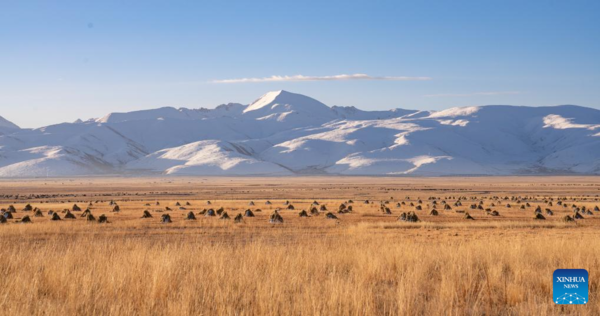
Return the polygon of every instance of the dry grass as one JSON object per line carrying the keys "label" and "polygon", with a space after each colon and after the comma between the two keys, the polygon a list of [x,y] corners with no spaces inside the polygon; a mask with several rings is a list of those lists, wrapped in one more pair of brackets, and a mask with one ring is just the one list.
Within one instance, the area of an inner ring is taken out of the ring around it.
{"label": "dry grass", "polygon": [[488,221],[472,222],[464,221],[462,222],[418,222],[414,223],[396,222],[381,222],[369,223],[361,222],[353,226],[353,229],[357,230],[380,229],[421,229],[425,228],[432,229],[508,229],[515,229],[524,228],[528,229],[557,228],[572,228],[576,227],[580,224],[576,222],[550,221],[528,221],[524,222],[516,221]]}
{"label": "dry grass", "polygon": [[[395,220],[400,210],[394,208],[392,217],[381,215],[377,205],[355,203],[355,213],[339,215],[340,221],[325,220],[323,215],[300,220],[296,212],[307,208],[314,197],[292,200],[298,210],[281,212],[286,222],[282,225],[271,225],[266,221],[273,208],[281,205],[283,200],[273,200],[273,207],[265,207],[264,200],[254,200],[264,211],[240,224],[200,216],[197,221],[182,221],[185,211],[171,211],[174,223],[166,225],[158,223],[159,212],[151,219],[139,219],[145,203],[156,199],[113,196],[104,199],[117,199],[122,207],[120,214],[110,213],[106,202],[94,205],[93,214],[107,213],[112,223],[104,225],[81,220],[52,222],[47,217],[34,219],[34,224],[18,224],[13,221],[0,227],[0,314],[5,315],[483,315],[556,315],[561,314],[600,315],[599,273],[600,267],[600,244],[597,215],[575,223],[564,223],[558,218],[571,210],[557,210],[555,216],[545,221],[534,221],[531,217],[532,209],[525,212],[499,207],[502,216],[498,218],[486,217],[482,211],[471,211],[476,221],[462,221],[462,214],[442,211],[439,217],[429,217],[427,209],[418,214],[424,221],[416,223],[400,223]],[[586,306],[562,306],[552,303],[552,272],[558,268],[586,268],[590,273],[590,300]],[[184,198],[166,195],[160,207],[189,200],[195,212],[204,207],[206,197],[196,194]],[[213,207],[224,206],[232,216],[248,207],[248,200],[224,200],[213,200]],[[35,200],[1,201],[5,204],[13,203],[19,209],[29,202],[44,209],[65,207],[73,202],[52,201],[43,203]],[[75,196],[74,200],[99,199],[88,194]],[[326,200],[327,207],[336,207],[342,200]],[[577,204],[593,205],[598,201],[591,198]],[[432,195],[447,194],[437,191],[426,191]],[[271,192],[271,199],[283,197]],[[502,193],[515,194],[504,187]],[[375,188],[371,195],[381,194]],[[394,194],[407,194],[400,190]]]}
{"label": "dry grass", "polygon": [[[333,239],[292,238],[278,243],[278,234],[244,243],[207,242],[201,236],[173,237],[166,239],[124,238],[90,234],[80,234],[43,240],[24,239],[20,242],[4,242],[0,250],[0,305],[5,315],[132,315],[166,314],[171,315],[389,315],[459,315],[470,314],[537,315],[567,313],[598,315],[600,311],[598,283],[600,244],[597,239],[581,242],[556,238],[510,241],[487,239],[479,240],[425,243],[398,238],[385,239],[353,231]],[[585,306],[560,307],[552,303],[551,274],[557,268],[587,268],[590,272],[590,303]]]}

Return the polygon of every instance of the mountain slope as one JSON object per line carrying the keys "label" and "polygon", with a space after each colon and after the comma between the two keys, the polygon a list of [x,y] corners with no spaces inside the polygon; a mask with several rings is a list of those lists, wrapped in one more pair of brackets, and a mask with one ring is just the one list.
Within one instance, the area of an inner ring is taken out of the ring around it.
{"label": "mountain slope", "polygon": [[4,117],[0,116],[0,133],[1,135],[2,131],[9,131],[21,129],[17,125],[5,119]]}
{"label": "mountain slope", "polygon": [[140,172],[148,171],[173,175],[287,175],[292,173],[286,169],[273,163],[260,161],[251,156],[251,151],[240,144],[211,140],[209,141],[201,141],[188,144],[178,147],[161,150],[147,156],[139,160],[134,161],[127,166],[129,170]]}
{"label": "mountain slope", "polygon": [[245,118],[267,121],[276,122],[281,125],[292,127],[317,126],[321,124],[338,118],[333,110],[322,103],[309,97],[281,90],[269,92],[249,105],[242,113]]}
{"label": "mountain slope", "polygon": [[212,175],[280,175],[303,174],[378,175],[416,175],[423,176],[458,175],[534,175],[557,174],[600,174],[600,110],[570,105],[552,107],[488,106],[453,108],[441,111],[420,111],[397,109],[386,111],[364,111],[351,107],[329,107],[315,99],[281,90],[267,93],[249,105],[230,103],[211,109],[163,108],[125,113],[112,113],[100,119],[59,124],[36,129],[20,129],[0,120],[0,177],[29,177],[116,174]]}

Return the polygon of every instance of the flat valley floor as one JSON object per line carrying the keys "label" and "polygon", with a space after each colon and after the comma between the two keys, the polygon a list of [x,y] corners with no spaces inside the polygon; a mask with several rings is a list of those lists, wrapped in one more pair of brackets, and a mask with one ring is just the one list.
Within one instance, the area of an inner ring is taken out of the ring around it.
{"label": "flat valley floor", "polygon": [[[272,178],[180,177],[176,178],[80,178],[0,180],[0,204],[6,220],[0,227],[0,314],[5,315],[566,315],[600,315],[600,177],[483,177],[463,178],[307,177]],[[552,274],[554,269],[580,268],[589,270],[589,302],[584,305],[555,305]],[[398,220],[405,215],[416,222]],[[109,223],[97,222],[104,214]],[[171,223],[161,222],[167,214]]]}

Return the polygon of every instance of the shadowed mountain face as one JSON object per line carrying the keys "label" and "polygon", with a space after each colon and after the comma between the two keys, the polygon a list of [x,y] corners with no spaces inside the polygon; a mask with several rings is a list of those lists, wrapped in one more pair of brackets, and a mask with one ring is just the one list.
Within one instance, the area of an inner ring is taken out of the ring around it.
{"label": "shadowed mountain face", "polygon": [[34,177],[110,174],[231,175],[342,174],[349,175],[482,175],[579,174],[600,174],[600,110],[575,106],[537,107],[493,106],[454,108],[438,112],[397,109],[386,111],[364,111],[351,107],[330,107],[309,97],[284,91],[275,91],[267,93],[249,105],[230,103],[211,109],[186,109],[164,108],[124,113],[112,113],[100,119],[59,124],[31,130],[22,129],[0,117],[0,177]]}
{"label": "shadowed mountain face", "polygon": [[1,116],[0,117],[0,129],[6,129],[4,130],[15,129],[19,129],[19,127],[15,124],[7,120]]}

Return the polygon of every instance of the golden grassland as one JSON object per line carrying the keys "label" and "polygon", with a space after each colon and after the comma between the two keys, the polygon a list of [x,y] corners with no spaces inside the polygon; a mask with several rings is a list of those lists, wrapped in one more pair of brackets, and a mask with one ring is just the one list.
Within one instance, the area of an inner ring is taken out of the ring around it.
{"label": "golden grassland", "polygon": [[[0,314],[7,315],[414,315],[600,315],[599,275],[600,267],[600,211],[574,222],[564,223],[562,217],[573,214],[572,204],[589,209],[599,205],[600,179],[591,177],[531,178],[233,178],[51,179],[0,181],[0,207],[16,206],[15,218],[0,226]],[[590,300],[587,305],[563,306],[552,303],[552,272],[558,268],[586,268],[590,273]],[[61,211],[77,203],[84,210],[90,201],[93,215],[107,214],[110,224],[89,223],[76,212],[77,219],[52,222],[47,214],[49,210]],[[244,219],[243,223],[198,215],[202,209],[223,207],[232,218],[249,207],[257,217]],[[338,220],[327,220],[323,214],[301,219],[297,212],[309,209],[314,199],[337,215]],[[428,215],[433,206],[430,196],[453,205],[460,196],[464,206],[445,211],[438,206],[439,216]],[[416,212],[422,221],[415,223],[398,222],[399,213],[413,210],[420,198],[424,209]],[[555,212],[545,220],[533,220],[533,210],[539,205]],[[484,211],[468,209],[474,201],[498,211],[499,217],[488,216]],[[279,207],[284,224],[270,224],[267,218]],[[44,211],[44,218],[22,210],[27,203]],[[340,203],[354,206],[351,214],[337,214]],[[392,214],[387,216],[380,211],[380,201],[388,201]],[[174,223],[160,224],[161,214],[170,214]],[[468,211],[476,220],[465,220],[458,211]],[[31,216],[33,224],[17,223],[25,215]],[[111,199],[121,207],[120,213],[112,212]],[[188,221],[183,218],[191,210],[198,220]],[[295,210],[283,210],[286,199],[295,206]],[[567,207],[555,205],[559,197],[566,198]],[[151,212],[153,218],[140,218],[145,209]],[[520,196],[521,203],[501,199]],[[527,201],[532,205],[524,210],[517,207]],[[175,206],[179,201],[187,210]]]}

